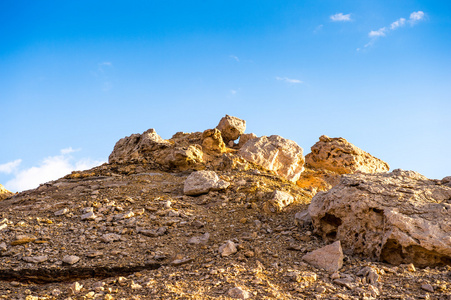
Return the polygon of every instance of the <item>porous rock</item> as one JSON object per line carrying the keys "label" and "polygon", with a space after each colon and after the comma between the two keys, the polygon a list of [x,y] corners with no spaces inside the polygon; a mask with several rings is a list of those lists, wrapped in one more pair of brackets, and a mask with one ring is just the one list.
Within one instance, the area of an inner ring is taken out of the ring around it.
{"label": "porous rock", "polygon": [[213,171],[195,171],[190,174],[185,181],[184,186],[184,194],[192,196],[198,195],[205,194],[211,191],[226,189],[230,184],[229,182],[220,179],[217,174]]}
{"label": "porous rock", "polygon": [[268,170],[273,171],[280,176],[294,182],[298,180],[304,168],[304,162],[303,149],[294,141],[275,135],[269,136],[270,137],[265,136],[249,140],[238,152],[242,157],[248,161],[259,165]]}
{"label": "porous rock", "polygon": [[224,257],[228,256],[237,252],[237,249],[235,243],[229,240],[227,241],[221,246],[220,246],[218,250],[222,257]]}
{"label": "porous rock", "polygon": [[303,260],[312,265],[318,268],[322,268],[331,273],[338,271],[343,265],[343,254],[341,246],[340,241],[337,241],[333,243],[321,248],[308,253],[302,257]]}
{"label": "porous rock", "polygon": [[251,297],[251,294],[247,291],[239,287],[236,287],[229,289],[227,293],[228,296],[235,299],[247,299]]}
{"label": "porous rock", "polygon": [[350,143],[345,138],[330,138],[327,136],[323,135],[315,145],[311,147],[311,153],[306,155],[306,165],[311,168],[324,169],[343,174],[355,173],[358,171],[366,173],[385,172],[389,171],[389,165],[385,162],[373,156]]}
{"label": "porous rock", "polygon": [[430,180],[416,172],[397,169],[390,173],[360,174],[344,175],[339,184],[327,192],[320,192],[313,198],[309,208],[309,212],[312,218],[316,233],[328,240],[340,240],[346,253],[359,254],[372,259],[384,261],[394,264],[413,263],[418,266],[424,266],[440,264],[451,264],[451,238],[449,234],[451,230],[451,187],[438,180]]}
{"label": "porous rock", "polygon": [[246,121],[232,116],[226,115],[226,116],[222,118],[216,128],[220,131],[223,139],[226,144],[237,139],[244,133],[246,126]]}

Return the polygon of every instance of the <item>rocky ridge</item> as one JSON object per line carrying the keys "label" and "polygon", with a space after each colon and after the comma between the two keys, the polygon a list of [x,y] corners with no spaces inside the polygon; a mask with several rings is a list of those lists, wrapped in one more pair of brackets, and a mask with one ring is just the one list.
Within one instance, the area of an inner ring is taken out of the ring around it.
{"label": "rocky ridge", "polygon": [[[70,174],[61,179],[43,184],[39,188],[19,193],[0,202],[0,297],[7,299],[310,299],[448,299],[451,294],[451,266],[444,264],[417,266],[411,263],[394,265],[379,259],[348,251],[346,240],[331,244],[333,234],[324,236],[309,206],[312,196],[337,184],[332,190],[315,196],[314,202],[331,193],[336,193],[347,178],[327,169],[304,167],[302,149],[282,146],[274,148],[283,154],[271,155],[251,150],[263,160],[248,160],[240,154],[247,143],[255,143],[259,138],[240,129],[241,139],[237,144],[235,136],[224,138],[219,126],[200,133],[178,133],[168,140],[160,138],[154,130],[122,139],[115,146],[108,163],[90,170]],[[272,168],[263,158],[285,158],[288,154],[293,168],[282,166],[291,172],[279,173],[280,168]],[[369,181],[375,174],[355,174],[352,180]],[[246,123],[235,120],[227,125],[239,127]],[[315,263],[323,256],[329,265]],[[299,180],[293,177],[282,174],[299,174]],[[446,178],[439,183],[450,184]],[[435,193],[426,196],[434,199]]]}

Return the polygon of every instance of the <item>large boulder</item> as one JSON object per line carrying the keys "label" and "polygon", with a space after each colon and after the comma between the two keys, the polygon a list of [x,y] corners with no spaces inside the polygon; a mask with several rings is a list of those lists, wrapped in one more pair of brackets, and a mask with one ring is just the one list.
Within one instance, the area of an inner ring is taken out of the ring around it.
{"label": "large boulder", "polygon": [[306,165],[311,168],[319,169],[323,169],[343,174],[355,173],[359,171],[366,173],[385,172],[389,171],[389,165],[385,162],[373,156],[352,144],[343,138],[330,138],[324,135],[323,135],[315,145],[311,147],[311,153],[306,155]]}
{"label": "large boulder", "polygon": [[244,133],[246,126],[246,121],[232,116],[226,115],[226,116],[222,118],[216,128],[220,131],[223,139],[226,144],[237,139]]}
{"label": "large boulder", "polygon": [[238,154],[248,161],[259,165],[268,170],[273,171],[280,176],[294,182],[298,180],[304,168],[304,162],[303,149],[295,142],[291,140],[283,138],[277,135],[268,136],[251,139],[242,146],[239,151]]}
{"label": "large boulder", "polygon": [[5,188],[4,187],[4,186],[0,184],[0,201],[10,197],[14,195],[15,194],[9,191]]}
{"label": "large boulder", "polygon": [[184,186],[184,195],[194,196],[209,193],[207,192],[225,189],[231,184],[226,181],[220,179],[217,174],[213,171],[197,171],[190,174],[185,181]]}
{"label": "large boulder", "polygon": [[451,186],[447,179],[441,180],[430,180],[418,173],[411,171],[405,171],[397,169],[390,173],[361,174],[343,175],[339,184],[327,192],[320,192],[313,198],[309,207],[309,211],[316,233],[330,241],[340,240],[345,253],[360,254],[371,259],[389,262],[393,264],[408,263],[413,263],[418,266],[424,266],[440,264],[451,264]]}

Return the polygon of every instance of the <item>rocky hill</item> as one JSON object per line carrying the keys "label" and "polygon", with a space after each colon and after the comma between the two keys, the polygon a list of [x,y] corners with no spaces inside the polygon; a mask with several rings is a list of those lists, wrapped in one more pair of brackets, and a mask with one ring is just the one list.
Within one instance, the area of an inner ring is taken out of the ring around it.
{"label": "rocky hill", "polygon": [[451,176],[440,180],[430,180],[415,172],[398,170],[388,173],[388,165],[341,138],[322,137],[306,157],[295,142],[275,135],[259,137],[245,131],[246,121],[226,115],[216,128],[194,133],[177,132],[170,140],[163,140],[153,129],[121,139],[116,144],[109,158],[109,163],[89,170],[73,173],[35,189],[12,195],[0,202],[0,295],[6,299],[451,299]]}

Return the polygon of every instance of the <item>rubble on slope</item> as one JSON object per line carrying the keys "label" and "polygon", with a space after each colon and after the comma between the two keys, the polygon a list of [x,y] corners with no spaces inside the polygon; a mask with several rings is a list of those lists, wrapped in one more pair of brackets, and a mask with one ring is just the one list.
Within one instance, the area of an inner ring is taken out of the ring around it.
{"label": "rubble on slope", "polygon": [[[409,264],[395,266],[348,253],[341,256],[339,251],[332,251],[336,270],[307,263],[309,254],[322,247],[337,249],[315,233],[307,209],[315,190],[326,189],[341,175],[327,170],[306,168],[297,184],[280,175],[277,171],[243,159],[238,153],[244,145],[258,137],[241,133],[239,144],[225,143],[218,128],[195,133],[176,133],[170,140],[164,140],[152,130],[120,140],[115,146],[109,163],[86,171],[72,173],[60,179],[42,185],[38,188],[20,193],[0,202],[0,298],[7,299],[232,299],[436,299],[445,299],[451,295],[451,266],[430,266],[423,268]],[[204,174],[192,184],[188,178]],[[451,182],[445,179],[440,184],[447,185]]]}

